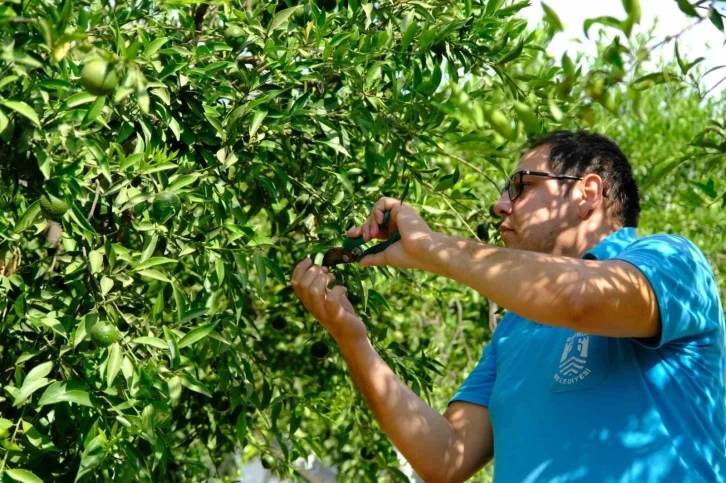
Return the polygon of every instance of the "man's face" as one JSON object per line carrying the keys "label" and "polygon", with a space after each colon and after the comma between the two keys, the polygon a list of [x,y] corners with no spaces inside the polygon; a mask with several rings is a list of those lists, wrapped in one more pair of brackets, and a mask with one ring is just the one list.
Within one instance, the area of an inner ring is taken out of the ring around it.
{"label": "man's face", "polygon": [[[503,219],[500,230],[505,247],[561,255],[568,255],[575,237],[575,228],[579,221],[571,190],[566,189],[577,180],[561,180],[545,177],[524,175],[523,180],[524,187],[521,193],[512,203],[506,190],[495,203],[495,213]],[[515,172],[526,170],[532,171],[551,172],[548,160],[549,146],[540,146],[524,155],[519,162]]]}

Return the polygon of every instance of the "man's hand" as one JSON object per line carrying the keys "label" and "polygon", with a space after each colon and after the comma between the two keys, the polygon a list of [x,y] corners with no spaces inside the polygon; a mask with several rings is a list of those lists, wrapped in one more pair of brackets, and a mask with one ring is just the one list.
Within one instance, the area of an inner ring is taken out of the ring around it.
{"label": "man's hand", "polygon": [[345,295],[347,288],[338,285],[328,290],[328,285],[336,279],[333,275],[328,273],[327,268],[314,265],[310,259],[306,258],[295,267],[292,279],[292,287],[307,309],[328,331],[338,344],[364,338],[366,337],[366,326],[357,316],[353,307]]}
{"label": "man's hand", "polygon": [[[409,205],[392,198],[383,197],[376,202],[369,217],[363,225],[349,229],[347,235],[351,237],[363,236],[365,243],[372,239],[388,239],[397,229],[400,233],[401,240],[393,244],[384,251],[377,254],[368,255],[359,261],[359,267],[389,265],[399,268],[410,268],[421,269],[427,253],[432,244],[432,236],[433,232],[420,215]],[[379,225],[383,223],[383,216],[386,211],[390,212],[388,223],[385,229],[381,229]]]}

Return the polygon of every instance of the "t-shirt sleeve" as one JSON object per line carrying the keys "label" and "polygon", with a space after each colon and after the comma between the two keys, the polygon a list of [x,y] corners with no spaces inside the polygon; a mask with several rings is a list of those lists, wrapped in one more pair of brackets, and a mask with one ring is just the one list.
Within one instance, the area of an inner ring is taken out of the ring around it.
{"label": "t-shirt sleeve", "polygon": [[638,268],[649,281],[657,298],[660,314],[662,330],[659,338],[649,340],[637,339],[647,347],[658,348],[668,343],[700,336],[718,329],[720,304],[712,270],[701,251],[693,244],[683,237],[671,235],[652,235],[641,238],[623,251],[617,258],[628,262]]}
{"label": "t-shirt sleeve", "polygon": [[509,313],[500,322],[494,333],[491,342],[484,347],[481,358],[478,363],[449,402],[462,401],[468,402],[486,407],[489,407],[489,403],[496,376],[497,344],[501,334],[505,327]]}

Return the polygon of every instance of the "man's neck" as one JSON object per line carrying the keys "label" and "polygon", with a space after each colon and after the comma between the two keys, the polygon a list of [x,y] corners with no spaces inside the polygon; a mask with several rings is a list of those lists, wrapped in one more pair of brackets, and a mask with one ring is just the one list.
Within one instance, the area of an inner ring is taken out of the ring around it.
{"label": "man's neck", "polygon": [[585,254],[594,248],[610,235],[623,227],[615,225],[606,225],[601,229],[593,231],[587,231],[579,236],[574,255],[576,258],[580,258]]}

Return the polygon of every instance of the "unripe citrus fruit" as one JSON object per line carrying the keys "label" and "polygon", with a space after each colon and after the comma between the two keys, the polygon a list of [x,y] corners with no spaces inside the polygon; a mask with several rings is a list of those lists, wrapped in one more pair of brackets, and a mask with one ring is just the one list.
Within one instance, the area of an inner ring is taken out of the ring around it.
{"label": "unripe citrus fruit", "polygon": [[511,140],[516,139],[516,135],[511,126],[509,121],[503,113],[496,109],[487,108],[484,113],[493,130],[505,138]]}
{"label": "unripe citrus fruit", "polygon": [[241,27],[234,25],[230,25],[225,29],[224,33],[225,41],[231,46],[239,46],[243,44],[245,40],[244,35],[244,31]]}
{"label": "unripe citrus fruit", "polygon": [[68,209],[68,204],[63,200],[51,195],[43,195],[40,199],[40,206],[42,214],[48,219],[55,220],[61,219]]}
{"label": "unripe citrus fruit", "polygon": [[80,83],[89,93],[99,96],[104,96],[113,93],[116,88],[118,83],[118,79],[113,67],[103,60],[94,60],[85,65],[81,73]]}
{"label": "unripe citrus fruit", "polygon": [[90,334],[91,339],[98,347],[107,347],[116,342],[119,338],[120,334],[117,328],[112,324],[104,322],[98,322],[92,328]]}
{"label": "unripe citrus fruit", "polygon": [[181,202],[179,196],[172,192],[163,192],[156,195],[152,203],[152,217],[159,223],[163,223],[178,213],[181,207]]}
{"label": "unripe citrus fruit", "polygon": [[528,105],[522,102],[516,101],[513,106],[516,113],[526,130],[531,133],[540,133],[542,129],[540,122],[536,115]]}

